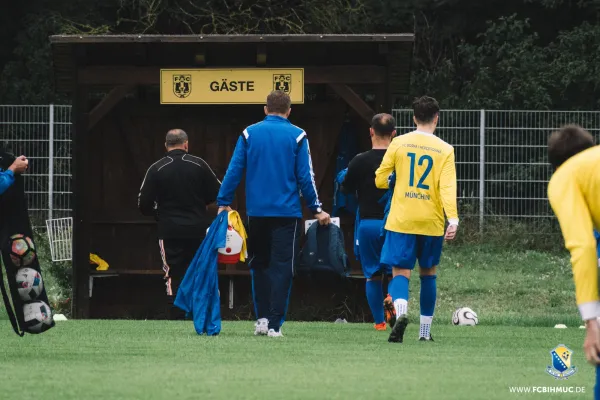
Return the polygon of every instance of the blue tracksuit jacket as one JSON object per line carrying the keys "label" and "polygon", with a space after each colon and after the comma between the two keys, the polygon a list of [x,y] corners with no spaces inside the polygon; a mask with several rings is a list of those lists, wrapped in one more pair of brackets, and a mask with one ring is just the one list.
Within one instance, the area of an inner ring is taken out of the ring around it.
{"label": "blue tracksuit jacket", "polygon": [[291,123],[285,118],[268,114],[264,120],[245,129],[239,138],[217,198],[218,206],[231,206],[235,192],[245,171],[246,177],[246,215],[253,217],[285,217],[302,218],[302,210],[300,196],[304,197],[308,207],[314,214],[321,207],[315,182],[308,140],[304,131]]}
{"label": "blue tracksuit jacket", "polygon": [[228,224],[228,212],[222,212],[216,218],[211,225],[203,241],[194,258],[190,264],[178,290],[174,304],[193,318],[194,326],[197,334],[218,335],[221,330],[221,324],[220,303],[218,281],[218,249],[225,247]]}
{"label": "blue tracksuit jacket", "polygon": [[0,194],[4,193],[14,182],[14,175],[12,171],[10,170],[4,171],[0,170]]}

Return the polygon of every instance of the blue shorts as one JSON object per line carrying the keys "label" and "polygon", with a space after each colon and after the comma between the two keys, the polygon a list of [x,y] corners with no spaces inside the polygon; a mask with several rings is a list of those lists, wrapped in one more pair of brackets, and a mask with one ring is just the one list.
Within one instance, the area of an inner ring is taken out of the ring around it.
{"label": "blue shorts", "polygon": [[380,261],[382,249],[384,243],[384,239],[381,235],[381,230],[385,221],[370,219],[360,220],[358,232],[359,254],[364,276],[368,279],[372,278],[376,274],[382,271],[388,274],[391,274],[391,266],[387,265],[382,265]]}
{"label": "blue shorts", "polygon": [[413,270],[417,259],[421,268],[430,268],[438,265],[440,261],[444,239],[444,236],[430,236],[399,233],[386,230],[386,236],[382,251],[381,262],[399,268]]}

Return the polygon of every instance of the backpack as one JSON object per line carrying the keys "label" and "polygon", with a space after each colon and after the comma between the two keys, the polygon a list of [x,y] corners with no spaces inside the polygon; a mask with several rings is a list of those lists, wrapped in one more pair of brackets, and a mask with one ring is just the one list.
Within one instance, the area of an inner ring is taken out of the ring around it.
{"label": "backpack", "polygon": [[348,276],[350,272],[350,268],[345,250],[344,236],[342,230],[337,226],[333,224],[322,226],[317,223],[313,223],[309,228],[306,234],[306,242],[302,250],[301,257],[300,269],[306,272],[332,272],[344,277]]}

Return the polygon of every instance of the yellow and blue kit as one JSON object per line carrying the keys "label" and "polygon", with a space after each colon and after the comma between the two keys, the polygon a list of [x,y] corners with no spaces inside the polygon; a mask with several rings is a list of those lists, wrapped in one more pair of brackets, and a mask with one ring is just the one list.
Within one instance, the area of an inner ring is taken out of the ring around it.
{"label": "yellow and blue kit", "polygon": [[385,189],[389,187],[388,178],[392,172],[396,172],[396,180],[391,207],[385,226],[387,232],[381,261],[398,267],[413,269],[416,259],[419,259],[420,266],[425,268],[435,266],[439,262],[445,229],[445,216],[451,224],[458,225],[456,198],[457,189],[454,150],[452,146],[430,133],[415,131],[395,138],[390,145],[376,174],[375,180],[378,188]]}
{"label": "yellow and blue kit", "polygon": [[598,294],[598,267],[597,244],[593,229],[600,227],[600,205],[598,198],[600,187],[600,145],[584,151],[570,158],[556,170],[550,181],[548,189],[548,196],[552,207],[559,221],[566,246],[570,253],[576,291],[576,300],[583,320],[588,320],[600,317],[600,306]]}

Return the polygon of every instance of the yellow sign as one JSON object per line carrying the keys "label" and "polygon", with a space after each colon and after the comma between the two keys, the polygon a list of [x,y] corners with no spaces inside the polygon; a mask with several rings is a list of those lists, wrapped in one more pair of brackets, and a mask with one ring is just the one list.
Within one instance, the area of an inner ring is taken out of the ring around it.
{"label": "yellow sign", "polygon": [[304,104],[304,69],[203,69],[185,70],[163,69],[161,73],[161,104],[265,104],[267,95],[274,90],[280,90],[289,94],[293,104]]}

